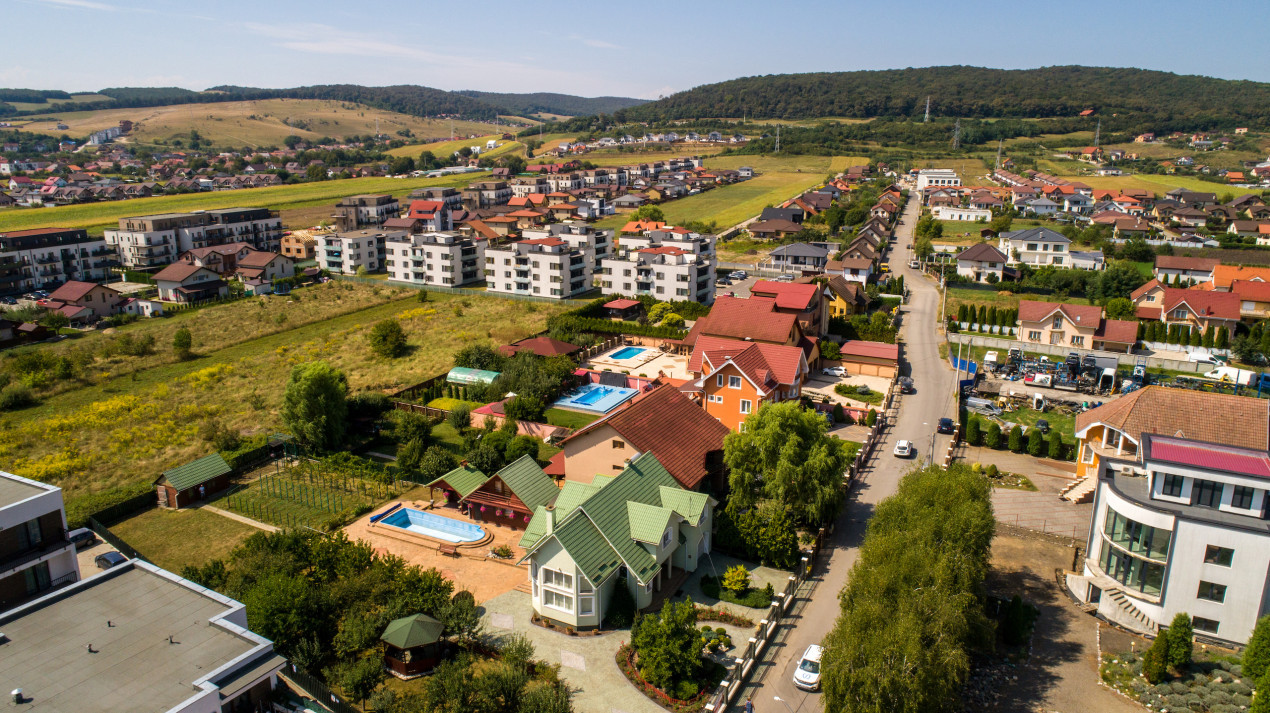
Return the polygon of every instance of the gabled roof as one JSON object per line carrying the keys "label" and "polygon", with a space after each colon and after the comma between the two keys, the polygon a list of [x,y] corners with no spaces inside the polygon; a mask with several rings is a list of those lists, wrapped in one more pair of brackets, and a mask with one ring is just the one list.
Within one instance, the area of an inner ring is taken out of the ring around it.
{"label": "gabled roof", "polygon": [[675,515],[674,511],[668,508],[637,502],[628,501],[626,504],[631,536],[636,541],[655,545],[659,544],[664,533]]}
{"label": "gabled roof", "polygon": [[1056,312],[1061,312],[1070,321],[1075,324],[1096,329],[1099,325],[1102,315],[1101,307],[1090,305],[1078,305],[1022,300],[1019,304],[1018,320],[1025,322],[1035,322],[1045,320]]}
{"label": "gabled roof", "polygon": [[238,267],[251,267],[263,268],[282,256],[277,253],[261,251],[252,251],[247,254],[237,261]]}
{"label": "gabled roof", "polygon": [[1133,345],[1137,340],[1137,334],[1138,322],[1122,320],[1109,320],[1103,319],[1094,336],[1109,342]]}
{"label": "gabled roof", "polygon": [[762,392],[767,392],[780,385],[796,384],[802,363],[803,351],[797,346],[775,345],[714,338],[706,336],[698,340],[689,364],[689,371],[701,371],[704,377],[709,377],[730,363],[739,370]]}
{"label": "gabled roof", "polygon": [[1204,290],[1165,288],[1162,307],[1166,312],[1183,305],[1201,317],[1212,317],[1229,320],[1238,320],[1240,316],[1240,300],[1238,295],[1231,292],[1220,292]]}
{"label": "gabled roof", "polygon": [[764,280],[758,280],[751,288],[751,294],[759,296],[770,296],[774,297],[777,309],[807,310],[813,307],[818,290],[814,285],[793,283],[787,283]]}
{"label": "gabled roof", "polygon": [[455,490],[461,499],[465,498],[476,490],[489,479],[480,469],[464,464],[429,483],[429,487],[437,487],[437,483],[444,483]]}
{"label": "gabled roof", "polygon": [[771,255],[799,256],[804,257],[825,258],[830,252],[827,248],[807,243],[791,243],[791,244],[779,246],[771,251]]}
{"label": "gabled roof", "polygon": [[1079,438],[1091,426],[1099,423],[1109,425],[1126,434],[1140,444],[1143,434],[1157,434],[1266,451],[1270,443],[1270,401],[1253,397],[1175,389],[1156,385],[1145,387],[1094,409],[1076,415],[1075,432]]}
{"label": "gabled roof", "polygon": [[996,248],[987,243],[979,243],[965,250],[956,256],[956,260],[1002,263],[1006,263],[1007,257]]}
{"label": "gabled roof", "polygon": [[496,474],[519,499],[531,510],[549,504],[560,492],[552,479],[544,473],[531,456],[526,454],[500,470]]}
{"label": "gabled roof", "polygon": [[727,296],[717,298],[709,314],[696,321],[693,331],[703,335],[777,343],[785,343],[790,339],[797,322],[797,314],[776,312],[776,301],[770,298],[756,297],[744,299]]}
{"label": "gabled roof", "polygon": [[860,304],[866,302],[868,298],[864,295],[865,289],[863,284],[857,281],[852,281],[846,280],[842,275],[832,275],[829,279],[827,285],[832,292],[840,298],[849,303],[856,304]]}
{"label": "gabled roof", "polygon": [[1155,258],[1155,269],[1189,270],[1194,271],[1210,271],[1220,264],[1220,260],[1213,258],[1190,257],[1182,256],[1160,255]]}
{"label": "gabled roof", "polygon": [[660,486],[660,495],[663,506],[671,509],[691,525],[695,526],[699,525],[711,500],[707,494],[672,487]]}
{"label": "gabled roof", "polygon": [[1017,240],[1028,242],[1051,242],[1067,244],[1071,242],[1067,237],[1051,229],[1042,227],[1037,227],[1024,230],[1002,233],[1001,237],[1009,239],[1012,241]]}
{"label": "gabled roof", "polygon": [[97,287],[102,287],[118,296],[117,292],[111,288],[91,282],[76,281],[72,280],[65,283],[49,295],[48,299],[71,303],[76,302]]}
{"label": "gabled roof", "polygon": [[1257,302],[1270,302],[1270,282],[1260,281],[1235,280],[1231,285],[1231,292],[1239,296],[1240,300],[1245,300]]}
{"label": "gabled roof", "polygon": [[765,233],[778,232],[797,233],[803,229],[800,224],[784,219],[771,219],[773,220],[758,221],[750,224],[746,229],[752,233]]}
{"label": "gabled roof", "polygon": [[189,463],[164,471],[159,480],[164,480],[178,491],[182,491],[207,482],[221,475],[227,474],[232,470],[219,453],[212,453]]}
{"label": "gabled roof", "polygon": [[153,279],[157,281],[163,281],[182,282],[200,271],[205,270],[215,276],[215,271],[192,263],[182,262],[174,262],[153,275]]}

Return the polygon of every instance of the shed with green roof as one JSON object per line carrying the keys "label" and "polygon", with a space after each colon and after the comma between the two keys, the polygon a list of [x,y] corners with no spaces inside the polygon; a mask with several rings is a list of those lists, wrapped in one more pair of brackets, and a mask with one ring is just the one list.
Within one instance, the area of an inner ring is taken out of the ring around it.
{"label": "shed with green roof", "polygon": [[159,505],[163,507],[180,508],[205,499],[228,488],[232,469],[219,453],[213,453],[188,463],[165,471],[155,481],[156,491]]}
{"label": "shed with green roof", "polygon": [[506,526],[516,529],[526,529],[535,511],[555,501],[562,492],[552,478],[548,476],[531,456],[525,455],[490,476],[466,464],[427,484],[431,487],[446,490],[449,501],[467,513],[472,520]]}
{"label": "shed with green roof", "polygon": [[441,659],[444,651],[444,624],[424,613],[396,619],[389,623],[380,637],[385,646],[384,658],[386,667],[400,678],[410,678],[431,671]]}

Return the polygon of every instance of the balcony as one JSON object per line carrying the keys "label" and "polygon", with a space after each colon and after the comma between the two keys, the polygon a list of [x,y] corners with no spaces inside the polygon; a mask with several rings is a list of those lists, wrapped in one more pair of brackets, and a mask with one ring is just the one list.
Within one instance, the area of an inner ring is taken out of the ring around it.
{"label": "balcony", "polygon": [[61,530],[34,547],[24,550],[0,555],[0,577],[4,577],[30,563],[59,550],[63,549],[71,544],[65,530]]}

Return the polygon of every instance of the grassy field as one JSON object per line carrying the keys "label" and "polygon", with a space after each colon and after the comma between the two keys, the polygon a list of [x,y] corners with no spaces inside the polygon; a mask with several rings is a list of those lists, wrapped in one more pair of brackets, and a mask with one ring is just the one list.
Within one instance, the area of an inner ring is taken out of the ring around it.
{"label": "grassy field", "polygon": [[111,526],[111,531],[133,547],[146,558],[167,570],[178,573],[186,566],[200,566],[213,559],[223,557],[249,536],[261,530],[221,515],[199,509],[170,510],[154,508]]}
{"label": "grassy field", "polygon": [[[449,136],[450,121],[422,118],[347,102],[304,99],[269,99],[236,102],[203,103],[79,112],[62,112],[45,116],[22,117],[12,122],[21,129],[55,135],[66,133],[77,137],[118,124],[122,119],[135,122],[129,141],[142,144],[188,137],[192,129],[218,146],[254,147],[281,144],[291,134],[307,139],[375,134],[377,123],[380,132],[394,137],[399,130],[407,130],[421,138]],[[490,124],[468,121],[454,121],[454,130],[465,134],[490,132]],[[57,130],[58,121],[70,126],[69,130]]]}
{"label": "grassy field", "polygon": [[1053,295],[1033,295],[962,288],[949,288],[947,292],[947,314],[955,317],[958,306],[962,304],[972,305],[976,308],[980,305],[1016,308],[1019,301],[1023,299],[1085,305],[1089,304],[1087,299],[1075,297],[1069,297],[1061,299]]}
{"label": "grassy field", "polygon": [[1176,188],[1183,188],[1194,191],[1221,194],[1228,192],[1237,197],[1246,194],[1261,194],[1261,189],[1238,188],[1202,180],[1188,176],[1148,174],[1136,174],[1138,175],[1116,177],[1084,176],[1061,176],[1067,180],[1083,182],[1095,189],[1121,190],[1130,188],[1146,190],[1161,195]]}
{"label": "grassy field", "polygon": [[111,98],[104,95],[98,94],[76,94],[67,99],[57,99],[50,102],[32,103],[34,102],[5,102],[19,111],[36,111],[48,109],[51,103],[56,104],[74,103],[76,104],[93,102],[105,100],[109,100]]}
{"label": "grassy field", "polygon": [[228,191],[153,197],[111,202],[28,209],[20,208],[0,209],[0,231],[56,226],[67,228],[86,228],[98,235],[104,228],[117,226],[119,218],[162,213],[237,207],[268,207],[274,209],[289,209],[326,204],[331,204],[346,196],[364,193],[390,193],[401,196],[416,188],[431,186],[463,186],[486,175],[482,172],[436,178],[415,178],[397,179],[382,177],[350,179]]}
{"label": "grassy field", "polygon": [[[415,144],[404,146],[388,151],[389,155],[417,158],[424,150],[429,151],[439,158],[445,158],[465,147],[478,146],[484,152],[487,141],[492,140],[498,140],[500,144],[517,142],[505,142],[501,139],[502,133],[487,133],[489,126],[484,126],[481,134],[473,138],[459,138],[452,140],[442,140],[429,143]],[[458,132],[462,134],[468,132]]]}
{"label": "grassy field", "polygon": [[1042,412],[1026,407],[1021,407],[1013,411],[1001,415],[1004,420],[1019,424],[1029,428],[1035,426],[1038,420],[1044,419],[1049,423],[1050,429],[1062,434],[1064,442],[1070,444],[1075,442],[1074,431],[1075,415],[1062,413],[1056,411]]}
{"label": "grassy field", "polygon": [[[286,376],[294,365],[322,359],[346,373],[351,391],[390,391],[417,382],[449,367],[453,353],[468,343],[504,344],[542,329],[547,318],[569,306],[434,294],[427,304],[407,297],[213,350],[204,349],[200,357],[188,362],[167,361],[115,378],[104,378],[47,398],[38,405],[0,418],[0,461],[12,472],[64,487],[68,501],[115,486],[149,482],[161,471],[206,454],[212,448],[199,437],[204,425],[216,421],[241,432],[273,432],[283,427],[279,413]],[[389,362],[371,355],[366,337],[375,321],[397,318],[407,333],[411,351],[406,356]],[[248,302],[211,308],[205,311],[259,308]],[[359,288],[350,283],[337,282],[335,288],[352,297]],[[210,327],[196,341],[210,338]]]}
{"label": "grassy field", "polygon": [[546,409],[545,418],[548,424],[565,428],[576,429],[586,426],[600,418],[598,414],[590,414],[556,408]]}

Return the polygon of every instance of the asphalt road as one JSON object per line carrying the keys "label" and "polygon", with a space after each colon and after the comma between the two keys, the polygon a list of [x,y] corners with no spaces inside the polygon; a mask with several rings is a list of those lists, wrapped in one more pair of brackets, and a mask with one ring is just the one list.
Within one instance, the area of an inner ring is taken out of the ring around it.
{"label": "asphalt road", "polygon": [[[749,689],[757,713],[785,713],[787,707],[796,713],[822,710],[820,694],[803,692],[792,685],[792,676],[805,649],[812,644],[819,644],[839,614],[838,594],[846,583],[850,568],[854,564],[867,522],[876,504],[894,493],[903,474],[931,455],[932,443],[936,462],[941,462],[950,437],[934,434],[939,417],[955,417],[954,373],[938,356],[936,324],[940,307],[938,288],[927,278],[907,267],[908,250],[918,215],[918,200],[909,201],[889,261],[894,271],[903,275],[912,297],[903,310],[901,336],[905,345],[901,352],[901,372],[913,379],[915,392],[900,397],[898,417],[888,429],[838,518],[829,558],[821,563],[812,576],[816,583],[810,597],[795,602],[793,624],[786,635],[772,644],[775,656],[771,664],[760,671],[761,683]],[[919,453],[915,459],[901,460],[891,455],[896,439],[913,440]]]}

